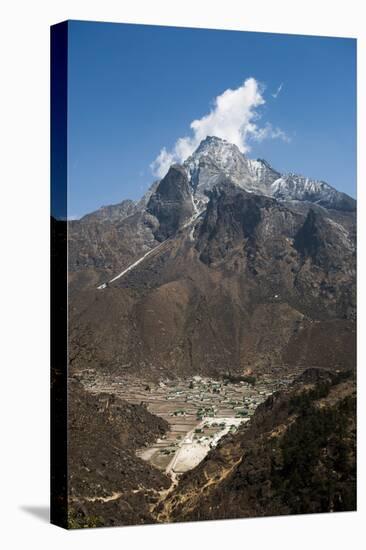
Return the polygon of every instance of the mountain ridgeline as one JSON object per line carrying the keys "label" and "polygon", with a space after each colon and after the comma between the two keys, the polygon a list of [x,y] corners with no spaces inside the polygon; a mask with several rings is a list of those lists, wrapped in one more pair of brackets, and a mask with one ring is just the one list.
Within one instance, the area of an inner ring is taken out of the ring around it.
{"label": "mountain ridgeline", "polygon": [[249,160],[234,145],[215,137],[207,137],[182,165],[172,165],[164,178],[154,184],[140,202],[124,201],[119,205],[106,207],[79,220],[69,222],[70,354],[71,366],[79,369],[86,365],[109,373],[118,372],[156,377],[198,374],[217,375],[226,372],[258,372],[286,365],[320,366],[333,369],[354,367],[355,357],[355,337],[356,201],[325,183],[294,175],[282,175],[263,160]]}

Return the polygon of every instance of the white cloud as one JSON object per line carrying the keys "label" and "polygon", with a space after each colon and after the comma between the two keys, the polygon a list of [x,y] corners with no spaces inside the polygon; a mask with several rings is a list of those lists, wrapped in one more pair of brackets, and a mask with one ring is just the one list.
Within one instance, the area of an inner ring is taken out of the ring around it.
{"label": "white cloud", "polygon": [[253,136],[253,140],[259,142],[263,141],[265,139],[281,139],[288,143],[291,141],[290,137],[282,130],[280,128],[274,127],[270,123],[266,123],[264,127],[260,128],[256,128],[256,130]]}
{"label": "white cloud", "polygon": [[282,81],[276,91],[272,94],[271,94],[273,98],[275,98],[276,99],[280,93],[283,87],[283,84]]}
{"label": "white cloud", "polygon": [[200,119],[192,121],[190,125],[192,135],[179,138],[170,152],[164,147],[150,166],[154,174],[160,177],[164,176],[173,162],[183,162],[198,146],[202,140],[209,136],[216,136],[235,144],[244,154],[250,150],[249,140],[260,141],[269,138],[275,138],[288,139],[284,132],[278,128],[274,128],[268,123],[263,127],[259,127],[256,122],[260,117],[257,109],[266,102],[263,96],[263,88],[255,78],[248,78],[241,86],[235,89],[228,89],[215,98],[212,110]]}
{"label": "white cloud", "polygon": [[164,147],[156,158],[151,164],[150,166],[154,174],[162,178],[167,172],[171,164],[178,161],[178,159],[173,151],[173,153],[168,152],[165,147]]}

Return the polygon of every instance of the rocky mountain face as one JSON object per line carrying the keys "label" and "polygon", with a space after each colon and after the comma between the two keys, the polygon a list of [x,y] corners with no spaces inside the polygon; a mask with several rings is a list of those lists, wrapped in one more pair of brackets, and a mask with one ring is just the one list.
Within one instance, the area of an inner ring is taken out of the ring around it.
{"label": "rocky mountain face", "polygon": [[159,227],[155,234],[155,236],[160,242],[175,234],[192,216],[195,210],[191,191],[186,171],[180,165],[173,165],[157,187],[156,191],[151,197],[147,205],[147,212],[155,216],[159,223]]}
{"label": "rocky mountain face", "polygon": [[[268,369],[284,363],[348,368],[354,363],[355,333],[355,222],[354,201],[325,184],[319,187],[305,179],[292,180],[286,191],[278,183],[283,178],[264,161],[248,161],[235,146],[217,138],[206,138],[191,157],[181,166],[173,165],[165,177],[155,185],[148,198],[135,205],[132,214],[117,221],[88,219],[69,223],[71,362],[73,366],[89,365],[112,372],[125,369],[137,373],[147,372],[156,377],[198,373],[219,374],[223,372]],[[131,266],[128,271],[102,291],[97,289],[100,284],[111,279]],[[318,354],[314,357],[312,342],[318,342]],[[336,357],[329,350],[341,348],[341,353]],[[282,196],[276,196],[280,187]]]}
{"label": "rocky mountain face", "polygon": [[259,159],[255,160],[251,159],[246,159],[249,166],[250,172],[255,180],[262,182],[265,189],[269,189],[274,182],[281,177],[281,174],[272,168],[270,164],[263,159]]}
{"label": "rocky mountain face", "polygon": [[89,214],[85,215],[82,219],[82,221],[87,223],[96,222],[116,222],[121,221],[125,218],[133,214],[136,210],[136,204],[131,200],[127,199],[116,205],[103,206],[98,210]]}

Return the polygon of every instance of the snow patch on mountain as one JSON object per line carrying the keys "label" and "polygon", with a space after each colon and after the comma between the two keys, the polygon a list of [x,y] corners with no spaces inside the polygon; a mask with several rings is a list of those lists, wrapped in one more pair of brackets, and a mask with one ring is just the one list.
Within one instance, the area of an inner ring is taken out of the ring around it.
{"label": "snow patch on mountain", "polygon": [[237,146],[214,136],[209,136],[202,141],[197,149],[191,156],[187,158],[183,165],[187,171],[188,177],[195,194],[201,198],[206,192],[211,190],[216,183],[224,176],[229,178],[240,187],[250,192],[254,190],[256,184],[255,179],[250,173],[246,157],[242,154]]}
{"label": "snow patch on mountain", "polygon": [[309,201],[325,207],[343,210],[355,210],[355,201],[350,197],[338,191],[325,182],[308,178],[297,174],[282,174],[274,169],[269,163],[262,159],[249,159],[234,145],[223,139],[213,136],[208,136],[200,144],[196,150],[183,164],[194,194],[198,200],[203,204],[207,202],[207,194],[223,177],[228,178],[239,187],[250,193],[257,193],[273,197],[279,200],[288,200]]}
{"label": "snow patch on mountain", "polygon": [[329,208],[344,210],[355,210],[355,200],[345,194],[338,191],[325,182],[308,178],[297,174],[290,173],[282,176],[273,182],[271,186],[271,195],[276,198],[282,200],[289,200],[308,201]]}

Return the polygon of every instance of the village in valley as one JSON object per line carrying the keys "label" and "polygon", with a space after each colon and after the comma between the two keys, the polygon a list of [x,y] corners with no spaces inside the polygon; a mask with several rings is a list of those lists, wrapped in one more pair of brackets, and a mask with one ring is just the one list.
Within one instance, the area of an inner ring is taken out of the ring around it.
{"label": "village in valley", "polygon": [[167,433],[152,444],[137,451],[137,455],[176,480],[179,475],[197,466],[211,449],[215,447],[224,436],[237,430],[239,426],[248,422],[258,406],[276,391],[285,388],[292,380],[296,374],[293,370],[288,376],[277,377],[272,374],[262,374],[258,379],[253,376],[234,376],[228,375],[219,380],[198,376],[180,380],[165,379],[157,383],[118,376],[111,379],[99,378],[93,369],[83,372],[83,382],[87,390],[93,393],[112,393],[131,403],[144,405],[152,413],[164,418],[170,424],[170,429]]}

